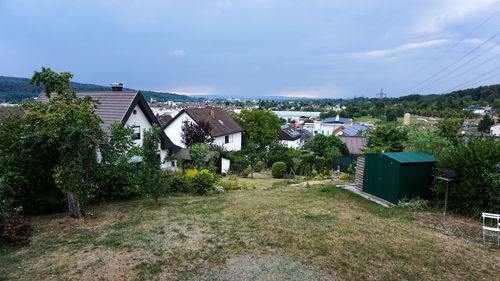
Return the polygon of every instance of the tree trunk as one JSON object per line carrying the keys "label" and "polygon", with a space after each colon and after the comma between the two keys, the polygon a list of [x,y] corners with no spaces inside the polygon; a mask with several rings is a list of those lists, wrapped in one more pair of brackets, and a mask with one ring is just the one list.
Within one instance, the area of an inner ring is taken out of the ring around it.
{"label": "tree trunk", "polygon": [[251,167],[251,177],[253,180],[253,174],[254,170],[253,169],[253,164]]}
{"label": "tree trunk", "polygon": [[78,218],[80,217],[78,203],[75,199],[75,197],[73,191],[69,190],[67,190],[67,198],[69,211],[69,215],[74,218]]}

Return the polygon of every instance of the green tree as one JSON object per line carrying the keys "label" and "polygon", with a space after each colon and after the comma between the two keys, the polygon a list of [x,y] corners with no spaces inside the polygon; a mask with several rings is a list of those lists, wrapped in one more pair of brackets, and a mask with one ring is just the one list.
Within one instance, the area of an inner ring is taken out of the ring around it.
{"label": "green tree", "polygon": [[341,139],[334,135],[327,136],[320,134],[316,134],[312,140],[307,143],[306,148],[310,149],[316,155],[329,158],[333,158],[335,156],[345,156],[349,154],[348,149],[346,145]]}
{"label": "green tree", "polygon": [[408,139],[405,144],[405,150],[407,151],[424,152],[434,156],[438,159],[441,159],[445,154],[449,152],[453,145],[449,139],[445,138],[437,135],[433,132],[425,128],[420,129],[410,130],[408,133]]}
{"label": "green tree", "polygon": [[143,169],[143,182],[148,194],[154,198],[156,204],[158,204],[158,198],[162,195],[166,193],[166,182],[163,171],[161,169],[161,156],[158,150],[161,140],[160,134],[161,130],[155,123],[152,128],[144,132],[144,135],[142,147],[142,154],[143,160],[141,164]]}
{"label": "green tree", "polygon": [[384,125],[380,125],[375,130],[368,132],[367,146],[369,148],[364,151],[370,153],[391,152],[402,152],[404,148],[404,145],[407,140],[407,131],[403,128],[399,128],[392,124],[388,124]]}
{"label": "green tree", "polygon": [[254,168],[255,164],[260,161],[264,159],[263,151],[259,150],[257,146],[254,142],[250,141],[248,142],[247,142],[242,152],[242,153],[246,158],[249,164],[251,171],[251,178],[253,178]]}
{"label": "green tree", "polygon": [[460,130],[462,126],[462,120],[458,118],[443,118],[438,121],[437,126],[438,127],[437,134],[442,137],[446,138],[451,141],[456,146],[459,140],[458,133]]}
{"label": "green tree", "polygon": [[97,146],[104,142],[104,133],[99,125],[103,120],[93,113],[100,102],[88,96],[77,97],[76,92],[70,88],[69,80],[74,76],[68,72],[57,73],[48,68],[42,68],[41,72],[35,71],[30,82],[38,86],[42,83],[48,99],[48,103],[34,102],[25,102],[22,107],[28,111],[25,116],[27,123],[24,138],[35,143],[42,137],[57,147],[59,158],[53,170],[52,175],[57,186],[61,188],[66,194],[70,216],[80,218],[80,211],[84,211],[90,186],[96,185],[93,177],[97,168],[96,153]]}
{"label": "green tree", "polygon": [[478,130],[480,132],[485,133],[489,133],[490,131],[491,126],[495,123],[494,122],[491,117],[487,114],[486,114],[479,123]]}
{"label": "green tree", "polygon": [[215,173],[216,167],[213,162],[220,157],[220,152],[217,151],[217,148],[218,147],[202,143],[198,143],[193,145],[189,148],[189,152],[191,160],[188,164],[189,168],[194,168],[199,170],[208,169],[211,173]]}
{"label": "green tree", "polygon": [[245,130],[243,134],[244,145],[246,141],[251,141],[255,143],[259,149],[265,148],[275,140],[281,131],[280,123],[280,119],[276,115],[269,111],[254,109],[250,110],[243,110],[239,115],[234,116],[236,121],[240,123]]}

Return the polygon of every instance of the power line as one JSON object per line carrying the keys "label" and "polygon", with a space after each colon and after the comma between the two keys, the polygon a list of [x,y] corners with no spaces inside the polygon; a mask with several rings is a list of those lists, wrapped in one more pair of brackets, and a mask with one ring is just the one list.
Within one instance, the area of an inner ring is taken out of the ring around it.
{"label": "power line", "polygon": [[[447,91],[448,92],[454,91],[456,89],[460,88],[473,82],[471,85],[473,85],[475,84],[494,77],[499,74],[495,73],[500,70],[500,66],[498,66],[491,69],[486,72],[479,75],[469,80],[454,87]],[[478,80],[476,79],[480,78],[480,80]]]}
{"label": "power line", "polygon": [[[431,82],[419,88],[421,92],[422,91],[427,90],[436,86],[436,84],[439,85],[443,83],[439,83],[440,81],[444,79],[448,76],[454,73],[472,62],[476,59],[480,58],[480,57],[494,49],[498,47],[500,43],[500,41],[498,41],[488,48],[480,53],[469,59],[469,60],[455,68],[438,78]],[[490,59],[486,61],[488,62],[492,59]]]}
{"label": "power line", "polygon": [[453,45],[442,52],[437,56],[428,64],[423,67],[416,72],[415,74],[417,74],[423,70],[436,62],[438,58],[447,53],[453,49],[461,43],[472,34],[482,26],[494,17],[494,16],[500,12],[500,9],[498,9],[487,18],[478,25],[464,36],[461,40],[458,41]]}
{"label": "power line", "polygon": [[425,79],[421,82],[409,89],[413,89],[416,88],[421,84],[423,84],[432,79],[437,75],[439,75],[443,72],[460,62],[467,57],[486,44],[499,35],[500,35],[500,31],[499,31],[484,41],[478,46],[468,52],[457,60],[443,68],[437,72]]}
{"label": "power line", "polygon": [[444,84],[467,73],[481,66],[491,62],[494,59],[498,57],[500,57],[500,54],[498,54],[494,56],[485,60],[471,68],[469,68],[469,69],[449,78],[442,82],[436,85],[429,87],[428,87],[423,90],[428,90]]}

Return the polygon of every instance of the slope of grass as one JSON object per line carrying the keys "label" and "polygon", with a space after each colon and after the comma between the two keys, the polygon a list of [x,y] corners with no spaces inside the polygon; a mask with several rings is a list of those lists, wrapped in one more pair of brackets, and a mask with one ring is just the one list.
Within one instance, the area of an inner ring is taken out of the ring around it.
{"label": "slope of grass", "polygon": [[281,279],[329,280],[334,279],[363,280],[495,280],[499,275],[500,256],[497,248],[482,247],[479,236],[469,237],[440,227],[440,225],[454,225],[465,222],[480,229],[479,223],[460,218],[450,217],[444,224],[438,212],[412,212],[399,208],[387,209],[349,192],[334,186],[322,187],[281,186],[273,189],[251,189],[206,196],[175,195],[162,199],[160,206],[154,207],[149,199],[113,203],[94,207],[94,216],[79,220],[70,219],[64,214],[32,218],[35,232],[30,244],[26,246],[0,246],[0,279],[25,280],[211,280],[227,280],[264,279],[275,273]]}

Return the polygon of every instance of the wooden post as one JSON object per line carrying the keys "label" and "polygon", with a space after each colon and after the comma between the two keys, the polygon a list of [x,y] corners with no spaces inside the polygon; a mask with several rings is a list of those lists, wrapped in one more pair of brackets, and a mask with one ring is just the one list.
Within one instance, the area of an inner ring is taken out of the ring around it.
{"label": "wooden post", "polygon": [[78,203],[75,199],[75,197],[73,191],[69,190],[67,190],[67,198],[69,211],[69,215],[74,218],[78,218],[80,217]]}
{"label": "wooden post", "polygon": [[446,216],[447,214],[448,197],[449,189],[449,181],[446,181],[446,187],[445,202],[444,211],[443,215]]}

